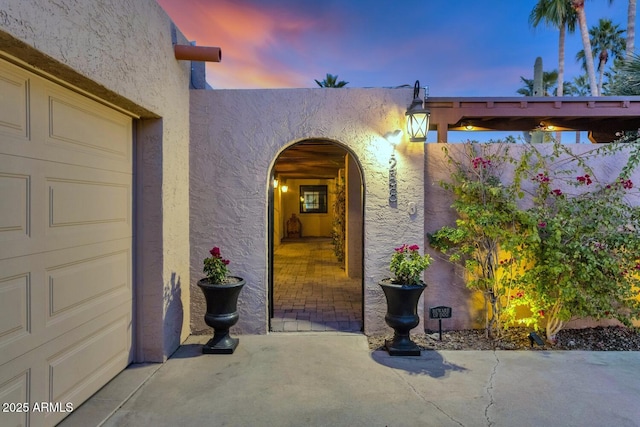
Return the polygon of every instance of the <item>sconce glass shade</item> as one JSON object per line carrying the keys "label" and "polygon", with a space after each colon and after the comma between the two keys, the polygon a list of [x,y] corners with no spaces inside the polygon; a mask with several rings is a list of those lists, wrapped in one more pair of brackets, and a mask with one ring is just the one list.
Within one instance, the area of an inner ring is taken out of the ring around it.
{"label": "sconce glass shade", "polygon": [[281,191],[284,193],[288,192],[288,185],[284,184],[281,187]]}
{"label": "sconce glass shade", "polygon": [[419,85],[419,81],[416,81],[414,88],[414,97],[410,106],[405,115],[407,116],[407,133],[411,142],[422,142],[426,141],[429,128],[430,111],[426,109],[422,101],[419,97],[420,86]]}

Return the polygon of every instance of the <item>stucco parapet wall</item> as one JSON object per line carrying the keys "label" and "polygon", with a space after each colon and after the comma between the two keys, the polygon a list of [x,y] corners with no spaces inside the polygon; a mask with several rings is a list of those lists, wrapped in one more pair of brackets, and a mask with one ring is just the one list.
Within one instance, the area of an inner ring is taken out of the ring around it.
{"label": "stucco parapet wall", "polygon": [[[412,99],[412,89],[361,89],[357,88],[326,89],[237,90],[191,91],[190,209],[191,265],[192,287],[202,274],[202,260],[213,245],[220,246],[231,261],[231,272],[248,280],[239,300],[240,320],[236,328],[241,333],[265,333],[267,329],[268,287],[268,195],[271,171],[278,155],[292,144],[311,138],[330,140],[343,146],[352,153],[362,171],[364,190],[364,317],[365,333],[388,329],[384,323],[385,302],[377,281],[389,276],[388,265],[393,248],[403,243],[416,243],[421,245],[424,240],[423,144],[409,143],[407,137],[396,149],[398,181],[398,203],[392,207],[389,202],[388,172],[392,147],[383,135],[396,129],[404,129],[406,110]],[[192,299],[192,329],[201,328],[202,302]],[[417,213],[410,215],[409,202],[415,203]]]}
{"label": "stucco parapet wall", "polygon": [[186,39],[155,0],[112,0],[108,2],[64,0],[53,2],[33,0],[3,0],[0,4],[0,50],[34,67],[36,72],[40,71],[84,91],[88,94],[143,118],[156,118],[162,116],[165,104],[163,91],[172,88],[164,82],[175,80],[174,75],[190,71],[190,61],[176,61],[173,50],[174,43],[187,44]]}

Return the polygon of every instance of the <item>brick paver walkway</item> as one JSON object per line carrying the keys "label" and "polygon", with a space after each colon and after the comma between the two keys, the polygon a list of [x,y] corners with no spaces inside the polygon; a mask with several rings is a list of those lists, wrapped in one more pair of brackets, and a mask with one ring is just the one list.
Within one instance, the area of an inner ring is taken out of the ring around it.
{"label": "brick paver walkway", "polygon": [[305,239],[299,242],[285,242],[275,248],[274,257],[274,316],[271,320],[271,330],[275,332],[330,331],[360,331],[362,327],[362,280],[348,278],[335,257],[330,239],[318,238],[316,239]]}

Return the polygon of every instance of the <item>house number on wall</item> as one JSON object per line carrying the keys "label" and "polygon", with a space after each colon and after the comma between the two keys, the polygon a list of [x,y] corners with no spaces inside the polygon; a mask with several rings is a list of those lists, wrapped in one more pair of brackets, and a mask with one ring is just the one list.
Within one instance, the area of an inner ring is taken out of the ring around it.
{"label": "house number on wall", "polygon": [[397,162],[394,154],[392,154],[389,163],[389,203],[397,203],[397,185],[396,166]]}

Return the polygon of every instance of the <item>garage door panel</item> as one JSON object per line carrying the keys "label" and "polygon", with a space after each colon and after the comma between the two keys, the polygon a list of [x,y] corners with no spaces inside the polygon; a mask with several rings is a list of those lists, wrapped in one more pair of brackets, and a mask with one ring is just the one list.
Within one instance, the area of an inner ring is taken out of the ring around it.
{"label": "garage door panel", "polygon": [[125,248],[117,251],[104,253],[94,256],[80,258],[58,265],[47,267],[48,289],[48,299],[47,326],[59,328],[59,323],[71,317],[81,316],[81,312],[85,311],[92,315],[103,310],[109,300],[114,301],[108,305],[118,304],[131,299],[131,253],[125,242]]}
{"label": "garage door panel", "polygon": [[50,249],[54,249],[89,244],[106,239],[120,239],[132,236],[132,175],[77,166],[62,165],[57,163],[45,164],[45,176],[43,186],[47,206],[44,220],[46,222],[45,237]]}
{"label": "garage door panel", "polygon": [[30,206],[31,200],[30,196],[31,180],[31,175],[4,173],[0,171],[0,198],[3,204],[2,214],[0,217],[0,242],[3,241],[25,239],[29,237],[30,216],[31,211]]}
{"label": "garage door panel", "polygon": [[17,410],[2,413],[2,418],[3,426],[25,426],[29,425],[29,410],[23,411],[25,409],[24,404],[28,404],[30,396],[30,368],[18,373],[15,377],[9,379],[2,383],[0,377],[0,402],[12,403],[19,405],[20,411],[17,407],[13,407]]}
{"label": "garage door panel", "polygon": [[101,108],[81,97],[72,95],[67,91],[59,91],[51,88],[48,92],[50,125],[49,130],[49,144],[56,145],[69,149],[85,151],[94,155],[118,158],[128,161],[131,154],[131,137],[130,120],[105,107]]}
{"label": "garage door panel", "polygon": [[4,345],[31,334],[31,308],[30,304],[31,286],[31,278],[29,273],[24,273],[12,277],[0,278],[0,312],[2,315],[0,318],[0,349]]}
{"label": "garage door panel", "polygon": [[105,182],[47,178],[47,185],[49,192],[49,227],[88,226],[107,223],[121,223],[129,227],[130,221],[130,208],[131,186],[127,183]]}
{"label": "garage door panel", "polygon": [[22,73],[18,73],[7,67],[6,63],[0,63],[0,91],[3,95],[0,99],[0,134],[13,137],[19,140],[26,141],[29,137],[29,77]]}
{"label": "garage door panel", "polygon": [[[31,409],[35,403],[46,402],[59,403],[63,405],[70,403],[76,408],[128,365],[130,360],[131,312],[126,304],[118,307],[70,331],[59,339],[50,341],[0,366],[0,399],[4,402],[27,402]],[[32,412],[6,419],[4,413],[0,415],[1,426],[52,426],[61,421],[68,413],[62,412],[50,413]],[[94,361],[93,368],[89,365]]]}
{"label": "garage door panel", "polygon": [[[0,153],[0,205],[0,259],[22,256],[42,249],[43,244],[42,239],[38,242],[35,236],[44,236],[46,223],[37,219],[45,214],[47,201],[43,195],[43,162],[35,164],[33,160]],[[5,273],[1,269],[0,274]],[[4,139],[0,135],[0,140]]]}
{"label": "garage door panel", "polygon": [[81,165],[95,168],[127,173],[131,173],[132,149],[132,123],[130,118],[108,107],[49,82],[38,76],[27,73],[1,60],[0,62],[0,152],[7,154],[34,159],[42,159],[59,163]]}
{"label": "garage door panel", "polygon": [[130,342],[127,338],[130,334],[126,333],[130,328],[130,317],[125,309],[119,317],[98,329],[87,328],[87,333],[70,340],[75,343],[60,350],[48,358],[49,376],[51,394],[49,398],[53,401],[69,401],[73,400],[79,389],[84,389],[87,384],[94,382],[94,377],[99,377],[116,366],[121,369],[128,365]]}
{"label": "garage door panel", "polygon": [[[0,154],[0,195],[2,202],[0,221],[0,244],[0,255],[0,259],[91,244],[108,239],[132,238],[132,174],[107,171],[40,160]],[[21,173],[29,170],[31,174]]]}
{"label": "garage door panel", "polygon": [[39,345],[56,339],[81,324],[87,323],[118,306],[127,305],[131,311],[132,297],[132,274],[130,241],[125,239],[116,241],[31,255],[7,260],[0,260],[0,298],[0,308],[6,309],[0,317],[0,365]]}
{"label": "garage door panel", "polygon": [[19,356],[45,340],[45,313],[46,302],[44,292],[39,285],[44,281],[44,274],[42,261],[36,256],[32,256],[0,261],[0,306],[3,310],[0,319],[0,366],[5,363]]}

